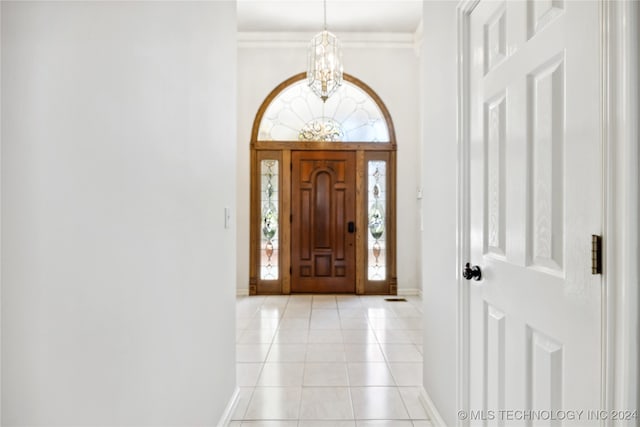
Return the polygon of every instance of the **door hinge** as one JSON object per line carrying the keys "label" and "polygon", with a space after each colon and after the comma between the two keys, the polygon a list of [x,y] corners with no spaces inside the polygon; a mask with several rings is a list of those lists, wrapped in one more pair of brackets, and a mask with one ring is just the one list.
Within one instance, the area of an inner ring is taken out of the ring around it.
{"label": "door hinge", "polygon": [[290,267],[289,270],[290,276],[292,273],[292,267]]}
{"label": "door hinge", "polygon": [[291,215],[290,213],[290,223],[292,223],[293,217],[292,213]]}
{"label": "door hinge", "polygon": [[292,161],[290,164],[290,169],[292,172],[293,166]]}
{"label": "door hinge", "polygon": [[602,274],[602,237],[598,235],[592,235],[592,274],[594,275],[598,274]]}

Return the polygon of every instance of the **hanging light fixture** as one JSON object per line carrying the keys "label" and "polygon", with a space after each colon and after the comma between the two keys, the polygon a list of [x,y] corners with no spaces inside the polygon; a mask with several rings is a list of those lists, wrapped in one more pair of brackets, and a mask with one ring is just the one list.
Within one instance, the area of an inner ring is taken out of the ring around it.
{"label": "hanging light fixture", "polygon": [[310,42],[308,57],[307,82],[312,91],[320,97],[324,102],[341,86],[343,78],[342,53],[339,40],[336,36],[327,30],[326,11],[326,0],[323,1],[324,10],[324,27],[323,31],[315,35]]}

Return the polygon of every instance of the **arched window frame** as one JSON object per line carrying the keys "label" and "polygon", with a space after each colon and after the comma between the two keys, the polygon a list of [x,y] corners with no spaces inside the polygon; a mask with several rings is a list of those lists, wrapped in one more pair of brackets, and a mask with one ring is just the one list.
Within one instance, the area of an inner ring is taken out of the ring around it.
{"label": "arched window frame", "polygon": [[[384,117],[389,136],[389,142],[357,141],[340,142],[322,141],[297,141],[259,140],[259,129],[265,113],[275,98],[290,86],[306,78],[305,72],[294,75],[276,86],[267,96],[259,107],[253,123],[250,146],[251,150],[250,278],[249,287],[249,294],[289,294],[291,290],[290,276],[291,260],[291,231],[290,227],[291,207],[291,152],[300,150],[329,151],[352,151],[356,153],[356,192],[357,196],[356,209],[356,255],[357,273],[355,289],[357,294],[388,294],[393,295],[397,294],[396,253],[396,176],[397,148],[395,129],[388,109],[377,93],[366,84],[355,77],[345,73],[343,79],[364,91],[375,103]],[[367,169],[370,162],[387,162],[387,171],[384,184],[388,192],[385,202],[387,233],[385,267],[385,277],[381,280],[371,280],[367,275],[367,264],[372,255],[368,243],[368,211],[373,201],[369,188]],[[275,280],[260,279],[261,257],[261,249],[262,199],[261,166],[263,161],[276,161],[278,166],[277,180],[278,194],[278,241],[277,262],[280,273]]]}

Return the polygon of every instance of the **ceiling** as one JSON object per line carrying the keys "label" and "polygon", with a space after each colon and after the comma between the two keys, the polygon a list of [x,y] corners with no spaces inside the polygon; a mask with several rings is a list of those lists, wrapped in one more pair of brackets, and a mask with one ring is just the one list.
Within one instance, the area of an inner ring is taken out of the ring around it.
{"label": "ceiling", "polygon": [[[338,33],[352,32],[357,33],[372,33],[376,32],[389,33],[412,33],[416,31],[422,16],[422,0],[327,0],[327,26],[329,30]],[[238,0],[237,5],[238,31],[243,32],[305,32],[322,30],[323,24],[323,2],[319,0]]]}

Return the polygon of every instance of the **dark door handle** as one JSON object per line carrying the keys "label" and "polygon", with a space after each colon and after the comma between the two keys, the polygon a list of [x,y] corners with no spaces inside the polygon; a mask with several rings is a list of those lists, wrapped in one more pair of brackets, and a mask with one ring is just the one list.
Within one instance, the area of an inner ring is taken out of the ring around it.
{"label": "dark door handle", "polygon": [[472,266],[471,267],[470,263],[466,263],[466,264],[463,270],[463,276],[466,280],[470,280],[472,279],[476,281],[480,281],[482,277],[482,275],[480,267],[476,265]]}
{"label": "dark door handle", "polygon": [[350,233],[354,233],[355,231],[355,225],[353,221],[349,221],[351,222],[348,222],[348,232]]}

